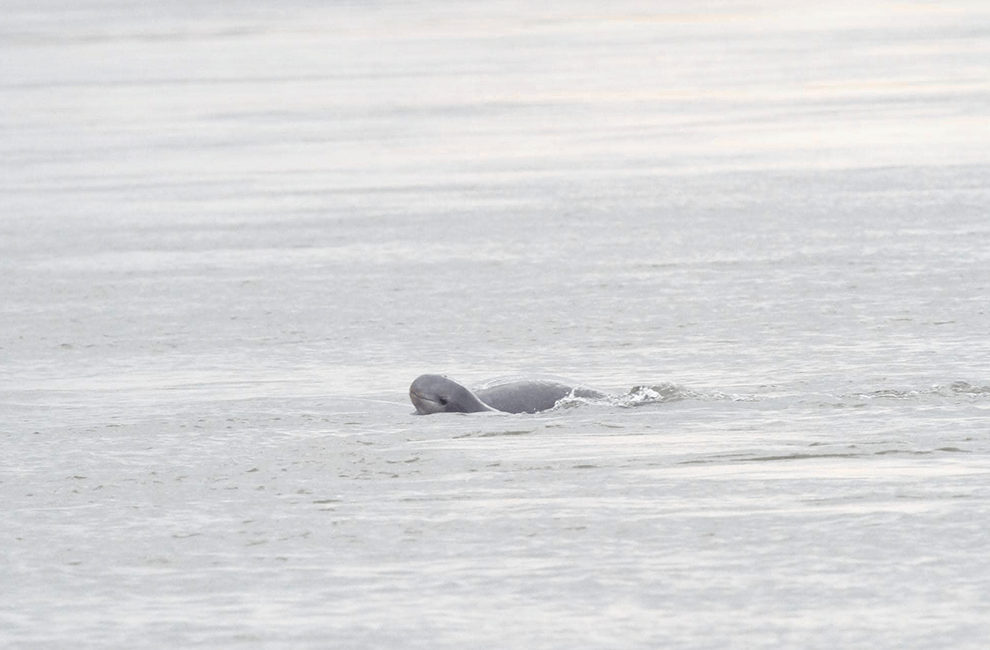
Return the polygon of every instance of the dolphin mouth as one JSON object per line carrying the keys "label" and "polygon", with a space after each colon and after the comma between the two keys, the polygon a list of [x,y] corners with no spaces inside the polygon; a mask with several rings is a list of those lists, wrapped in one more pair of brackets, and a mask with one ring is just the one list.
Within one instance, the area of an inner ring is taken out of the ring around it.
{"label": "dolphin mouth", "polygon": [[410,398],[418,414],[430,414],[438,412],[442,410],[442,405],[436,400],[430,398],[410,388],[409,394]]}

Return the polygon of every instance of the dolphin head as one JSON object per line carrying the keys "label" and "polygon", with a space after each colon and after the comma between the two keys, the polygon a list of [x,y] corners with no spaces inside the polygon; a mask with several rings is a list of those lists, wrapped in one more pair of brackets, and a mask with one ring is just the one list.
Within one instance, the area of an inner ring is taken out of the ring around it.
{"label": "dolphin head", "polygon": [[409,391],[410,399],[419,414],[429,414],[441,412],[473,412],[494,410],[479,400],[475,394],[457,382],[442,375],[424,374],[415,379],[411,385]]}

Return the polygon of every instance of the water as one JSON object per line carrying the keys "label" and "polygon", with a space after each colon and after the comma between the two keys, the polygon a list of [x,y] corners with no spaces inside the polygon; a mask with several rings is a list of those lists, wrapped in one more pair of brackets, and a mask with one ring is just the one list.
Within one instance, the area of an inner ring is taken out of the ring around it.
{"label": "water", "polygon": [[[990,636],[990,371],[990,251],[989,10],[979,2],[831,4],[817,11],[784,3],[561,3],[400,4],[116,3],[4,3],[0,36],[0,436],[0,646],[300,648],[627,647],[980,648]],[[510,372],[570,376],[617,396],[607,404],[569,404],[539,415],[413,416],[406,389],[423,372],[445,372],[474,384]]]}

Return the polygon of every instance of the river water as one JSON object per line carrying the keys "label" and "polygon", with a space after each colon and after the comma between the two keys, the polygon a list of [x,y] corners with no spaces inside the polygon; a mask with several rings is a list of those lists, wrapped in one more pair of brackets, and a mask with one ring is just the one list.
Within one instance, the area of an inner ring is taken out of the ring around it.
{"label": "river water", "polygon": [[[990,132],[990,7],[978,1],[828,3],[823,9],[783,2],[320,3],[0,1],[0,585],[0,646],[7,648],[982,648],[990,636]],[[471,385],[508,373],[549,373],[573,378],[614,395],[603,403],[568,402],[542,415],[413,415],[407,385],[426,371],[448,373]]]}

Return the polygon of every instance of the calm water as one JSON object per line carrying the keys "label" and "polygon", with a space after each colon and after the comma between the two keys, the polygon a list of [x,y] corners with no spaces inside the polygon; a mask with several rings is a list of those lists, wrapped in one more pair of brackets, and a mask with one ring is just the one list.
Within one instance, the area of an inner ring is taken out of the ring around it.
{"label": "calm water", "polygon": [[[781,3],[478,3],[453,9],[445,3],[128,3],[0,2],[0,574],[0,647],[259,648],[982,648],[990,636],[990,148],[990,9],[981,2],[828,4],[828,10]],[[540,415],[413,416],[407,386],[423,372],[445,372],[472,384],[510,372],[566,375],[616,395],[608,404],[569,404]]]}

